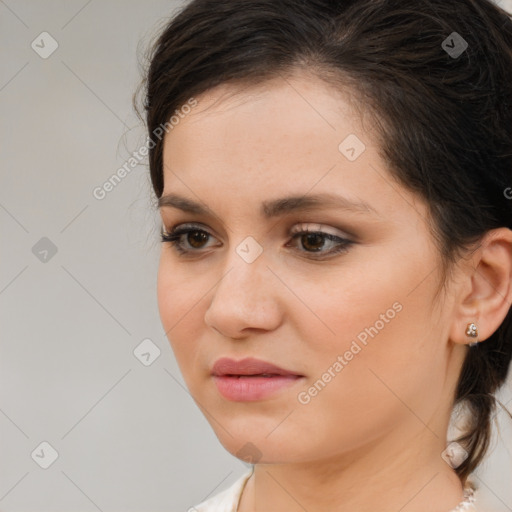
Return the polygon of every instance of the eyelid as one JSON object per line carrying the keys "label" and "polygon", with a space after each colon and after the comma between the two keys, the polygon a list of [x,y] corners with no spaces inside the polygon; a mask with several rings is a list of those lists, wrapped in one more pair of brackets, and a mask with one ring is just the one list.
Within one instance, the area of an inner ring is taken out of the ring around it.
{"label": "eyelid", "polygon": [[[355,241],[358,241],[359,237],[348,225],[344,228],[341,226],[337,227],[316,222],[308,221],[298,221],[294,220],[292,229],[287,229],[286,232],[290,234],[295,234],[302,231],[320,231],[337,236],[350,238]],[[216,238],[218,238],[214,231],[208,226],[200,222],[193,221],[191,222],[177,223],[174,225],[167,231],[163,222],[162,225],[162,231],[167,234],[169,234],[178,229],[203,229]]]}
{"label": "eyelid", "polygon": [[161,233],[167,235],[172,235],[178,232],[184,232],[188,230],[195,230],[204,231],[208,233],[208,235],[217,238],[212,229],[201,223],[195,222],[187,222],[183,223],[178,223],[174,225],[168,230],[165,229],[165,225],[163,223],[161,229]]}
{"label": "eyelid", "polygon": [[[295,223],[293,227],[287,231],[291,236],[302,232],[321,232],[325,234],[328,234],[342,238],[350,238],[354,239],[358,238],[354,235],[338,229],[337,228],[333,228],[336,232],[329,231],[329,226],[326,226],[319,223],[309,222],[298,222],[300,223]],[[178,232],[176,231],[183,231],[189,229],[193,230],[194,229],[206,231],[210,236],[217,238],[214,234],[212,234],[210,229],[203,224],[198,222],[187,222],[185,223],[177,224],[168,231],[166,230],[164,225],[162,224],[161,233],[168,235]]]}
{"label": "eyelid", "polygon": [[330,226],[326,226],[319,223],[306,222],[302,222],[296,225],[288,232],[292,235],[303,232],[310,232],[314,233],[317,232],[321,232],[325,234],[328,234],[342,238],[353,237],[351,234],[347,233],[336,228],[332,228],[336,231],[334,232],[329,230]]}

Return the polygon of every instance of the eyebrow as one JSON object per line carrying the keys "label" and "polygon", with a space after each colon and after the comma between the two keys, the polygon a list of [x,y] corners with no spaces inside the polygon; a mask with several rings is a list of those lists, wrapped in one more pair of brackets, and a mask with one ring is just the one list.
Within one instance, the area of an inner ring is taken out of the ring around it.
{"label": "eyebrow", "polygon": [[[380,216],[378,212],[370,205],[364,201],[354,201],[342,196],[330,193],[323,193],[314,195],[291,196],[262,202],[260,212],[261,216],[268,219],[275,217],[282,216],[290,213],[327,208],[337,208],[345,210],[376,215]],[[158,200],[158,208],[167,207],[173,207],[192,214],[209,215],[210,213],[209,209],[201,204],[190,199],[171,193],[161,196]]]}

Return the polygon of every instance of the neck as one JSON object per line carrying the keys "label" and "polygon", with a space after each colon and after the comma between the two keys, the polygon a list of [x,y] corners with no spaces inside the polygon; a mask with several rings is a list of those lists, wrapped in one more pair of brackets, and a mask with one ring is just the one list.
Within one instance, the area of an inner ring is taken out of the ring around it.
{"label": "neck", "polygon": [[239,512],[268,512],[285,510],[289,512],[355,512],[395,511],[406,512],[450,512],[463,498],[463,490],[461,482],[453,469],[442,459],[441,454],[445,448],[446,429],[440,428],[444,435],[439,435],[415,420],[416,431],[411,431],[411,424],[398,429],[354,451],[318,460],[284,464],[257,464],[251,477],[247,483],[240,502]]}

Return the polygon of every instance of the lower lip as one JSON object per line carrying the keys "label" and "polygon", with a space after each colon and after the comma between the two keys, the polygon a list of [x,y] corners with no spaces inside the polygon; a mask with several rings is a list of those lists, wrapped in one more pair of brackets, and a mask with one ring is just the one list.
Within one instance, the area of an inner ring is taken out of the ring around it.
{"label": "lower lip", "polygon": [[219,391],[226,399],[234,401],[255,401],[264,399],[287,387],[292,385],[302,378],[301,376],[293,375],[265,377],[258,376],[248,377],[217,376],[213,376],[214,381]]}

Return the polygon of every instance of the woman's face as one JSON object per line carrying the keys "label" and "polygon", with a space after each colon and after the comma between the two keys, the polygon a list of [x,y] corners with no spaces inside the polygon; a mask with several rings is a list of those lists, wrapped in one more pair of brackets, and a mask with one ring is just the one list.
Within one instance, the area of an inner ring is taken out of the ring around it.
{"label": "woman's face", "polygon": [[[169,204],[160,207],[164,230],[169,233],[174,227],[192,224],[192,233],[180,237],[183,254],[168,242],[162,244],[158,280],[158,300],[161,319],[188,388],[220,440],[231,453],[256,462],[301,462],[341,455],[393,436],[397,446],[421,432],[441,432],[450,409],[450,394],[455,386],[451,345],[447,343],[453,306],[448,295],[442,303],[434,298],[440,276],[440,261],[426,223],[427,206],[392,179],[379,155],[369,119],[364,121],[348,100],[316,79],[298,75],[244,90],[221,86],[196,98],[198,103],[166,135],[164,150],[164,196],[172,194],[205,207],[206,213],[186,211]],[[212,365],[222,357],[238,361],[249,357],[269,362],[299,377],[212,377]],[[297,235],[305,230],[326,233]],[[301,200],[283,202],[293,195]],[[353,207],[342,201],[360,203]]]}

